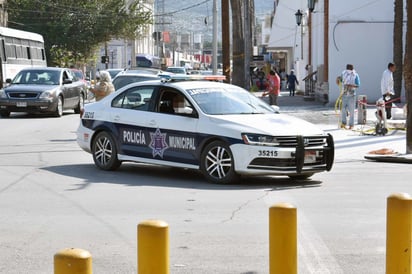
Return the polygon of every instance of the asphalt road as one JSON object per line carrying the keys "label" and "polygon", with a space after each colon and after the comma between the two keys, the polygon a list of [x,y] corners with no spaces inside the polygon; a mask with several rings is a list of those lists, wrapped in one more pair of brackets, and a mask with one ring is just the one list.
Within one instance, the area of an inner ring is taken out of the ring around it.
{"label": "asphalt road", "polygon": [[[399,192],[412,193],[410,165],[367,161],[362,157],[369,151],[385,147],[403,151],[405,145],[405,131],[394,131],[385,136],[364,135],[359,131],[338,130],[333,110],[323,109],[315,113],[324,119],[316,119],[317,124],[336,137],[336,162],[331,172],[318,174],[306,181],[296,181],[283,177],[246,178],[240,184],[227,186],[207,184],[199,172],[131,163],[123,165],[117,172],[106,172],[96,169],[91,156],[77,146],[75,133],[79,120],[78,115],[67,113],[61,118],[15,115],[7,119],[0,119],[0,233],[0,273],[17,274],[53,273],[53,255],[60,250],[69,247],[84,248],[92,253],[94,273],[137,273],[137,224],[148,219],[164,220],[169,224],[170,244],[170,273],[208,273],[236,274],[269,273],[268,215],[270,206],[280,202],[289,202],[298,208],[298,258],[300,274],[313,273],[385,273],[386,199],[390,194]],[[298,110],[289,114],[306,117],[312,111]]]}

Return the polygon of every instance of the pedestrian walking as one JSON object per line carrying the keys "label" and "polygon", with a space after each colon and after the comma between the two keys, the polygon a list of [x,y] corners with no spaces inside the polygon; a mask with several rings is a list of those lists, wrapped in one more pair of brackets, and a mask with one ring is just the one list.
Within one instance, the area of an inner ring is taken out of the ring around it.
{"label": "pedestrian walking", "polygon": [[96,83],[95,87],[90,89],[90,90],[94,95],[97,102],[114,91],[114,86],[113,86],[110,74],[106,71],[101,71],[99,75],[100,79],[101,80],[97,83]]}
{"label": "pedestrian walking", "polygon": [[295,96],[295,92],[296,86],[295,84],[299,85],[299,83],[294,73],[294,69],[293,71],[292,69],[289,75],[287,75],[287,85],[289,92],[289,96]]}
{"label": "pedestrian walking", "polygon": [[396,68],[395,64],[391,63],[389,63],[386,70],[383,72],[381,80],[381,91],[383,99],[385,103],[386,118],[390,120],[392,116],[391,114],[392,104],[394,97],[394,88],[393,73],[396,69]]}
{"label": "pedestrian walking", "polygon": [[264,73],[263,68],[260,68],[257,73],[257,77],[259,81],[258,84],[259,82],[259,90],[265,90],[265,81],[264,83],[265,75],[265,71]]}
{"label": "pedestrian walking", "polygon": [[273,70],[271,70],[267,78],[268,83],[268,87],[266,91],[264,92],[262,96],[270,95],[269,96],[269,104],[272,105],[277,105],[277,99],[280,93],[280,78],[278,74]]}
{"label": "pedestrian walking", "polygon": [[341,100],[342,100],[341,111],[341,128],[346,128],[347,124],[347,116],[349,116],[349,129],[352,129],[354,125],[354,118],[356,91],[358,87],[359,89],[360,83],[360,79],[358,73],[354,69],[353,64],[347,64],[346,69],[342,73],[341,77],[343,86]]}

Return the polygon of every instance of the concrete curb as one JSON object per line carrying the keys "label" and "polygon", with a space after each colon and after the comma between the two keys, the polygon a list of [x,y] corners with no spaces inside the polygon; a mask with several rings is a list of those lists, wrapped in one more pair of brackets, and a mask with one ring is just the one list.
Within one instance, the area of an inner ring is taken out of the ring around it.
{"label": "concrete curb", "polygon": [[367,154],[363,157],[366,159],[381,162],[400,163],[405,163],[412,164],[412,154],[405,154],[385,155],[379,155],[371,154]]}

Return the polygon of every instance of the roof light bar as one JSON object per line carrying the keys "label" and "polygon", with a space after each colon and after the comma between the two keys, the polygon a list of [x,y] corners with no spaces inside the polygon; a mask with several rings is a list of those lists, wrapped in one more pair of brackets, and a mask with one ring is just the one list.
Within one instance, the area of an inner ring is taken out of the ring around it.
{"label": "roof light bar", "polygon": [[166,74],[160,74],[159,77],[160,77],[162,82],[177,81],[194,81],[198,80],[217,81],[224,81],[227,77],[223,75],[194,75],[172,74],[174,75]]}

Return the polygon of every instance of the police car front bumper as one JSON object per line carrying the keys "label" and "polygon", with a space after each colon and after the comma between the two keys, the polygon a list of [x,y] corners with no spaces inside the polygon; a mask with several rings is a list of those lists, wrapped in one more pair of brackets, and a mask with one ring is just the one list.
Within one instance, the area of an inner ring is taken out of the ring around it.
{"label": "police car front bumper", "polygon": [[314,173],[331,170],[334,159],[334,143],[331,135],[326,135],[324,145],[318,146],[309,146],[305,145],[304,136],[296,136],[296,147],[290,147],[264,146],[254,145],[236,144],[231,147],[234,156],[236,173],[250,175],[262,174],[260,175],[290,175]]}

